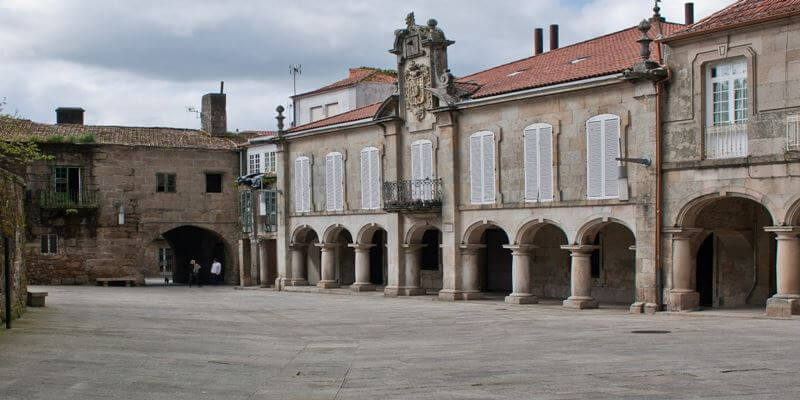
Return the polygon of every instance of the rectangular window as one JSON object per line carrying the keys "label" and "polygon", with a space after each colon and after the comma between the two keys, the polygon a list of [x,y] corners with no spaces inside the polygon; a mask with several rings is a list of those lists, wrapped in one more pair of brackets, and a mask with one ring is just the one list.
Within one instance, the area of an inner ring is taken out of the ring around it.
{"label": "rectangular window", "polygon": [[480,204],[493,203],[495,200],[495,174],[494,167],[495,161],[494,136],[493,132],[483,131],[474,134],[470,136],[470,168],[471,190],[471,200],[473,204]]}
{"label": "rectangular window", "polygon": [[326,155],[326,210],[331,211],[343,211],[344,183],[344,176],[343,157],[341,153],[337,152],[333,152]]}
{"label": "rectangular window", "polygon": [[338,101],[337,103],[333,103],[325,105],[326,111],[326,117],[330,117],[339,114],[339,106]]}
{"label": "rectangular window", "polygon": [[277,192],[273,190],[260,191],[259,214],[263,222],[263,229],[267,232],[275,232],[277,229]]}
{"label": "rectangular window", "polygon": [[176,174],[172,173],[156,173],[156,192],[176,193]]}
{"label": "rectangular window", "polygon": [[587,197],[591,199],[617,198],[619,190],[618,175],[619,162],[615,159],[620,156],[620,120],[618,116],[610,114],[605,114],[589,119],[586,124],[586,138],[587,156],[586,160],[587,172]]}
{"label": "rectangular window", "polygon": [[40,236],[40,245],[41,243],[40,253],[43,255],[54,255],[58,253],[58,239],[57,235],[53,234],[44,234]]}
{"label": "rectangular window", "polygon": [[295,161],[295,177],[294,181],[295,193],[295,212],[311,212],[311,188],[310,165],[310,159],[307,157],[298,157]]}
{"label": "rectangular window", "polygon": [[362,209],[378,209],[380,206],[380,187],[381,183],[380,172],[380,160],[378,148],[373,147],[369,147],[361,150],[361,195]]}
{"label": "rectangular window", "polygon": [[726,61],[709,66],[707,75],[708,87],[708,106],[709,113],[708,126],[716,126],[743,123],[748,121],[747,61],[742,60]]}
{"label": "rectangular window", "polygon": [[167,247],[165,248],[159,248],[158,256],[159,272],[162,276],[170,276],[172,273],[174,265],[174,254],[172,248]]}
{"label": "rectangular window", "polygon": [[218,173],[206,173],[206,193],[222,193],[222,174]]}
{"label": "rectangular window", "polygon": [[552,126],[547,124],[535,124],[528,127],[524,130],[524,155],[525,161],[524,165],[525,181],[525,201],[552,201],[553,197],[553,188],[552,143]]}
{"label": "rectangular window", "polygon": [[261,173],[260,153],[249,154],[249,174],[254,174]]}
{"label": "rectangular window", "polygon": [[310,110],[310,116],[311,122],[313,122],[325,118],[324,110],[322,106],[318,106],[316,107],[312,107]]}
{"label": "rectangular window", "polygon": [[251,196],[251,192],[249,190],[240,192],[240,215],[242,228],[242,232],[247,233],[252,232],[253,221],[252,208]]}
{"label": "rectangular window", "polygon": [[788,115],[787,118],[786,134],[787,140],[787,151],[796,151],[800,150],[800,115]]}
{"label": "rectangular window", "polygon": [[264,173],[276,173],[276,152],[263,152],[264,158]]}
{"label": "rectangular window", "polygon": [[82,176],[82,167],[74,167],[58,166],[53,168],[53,189],[62,200],[77,203],[81,200],[83,187]]}
{"label": "rectangular window", "polygon": [[429,140],[417,140],[411,144],[411,174],[412,178],[411,193],[412,200],[433,200],[433,163],[432,142]]}

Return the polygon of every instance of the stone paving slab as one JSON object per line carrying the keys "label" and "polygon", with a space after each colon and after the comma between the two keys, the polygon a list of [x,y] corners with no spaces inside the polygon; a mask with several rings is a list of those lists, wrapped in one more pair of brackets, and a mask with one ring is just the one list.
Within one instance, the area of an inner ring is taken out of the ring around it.
{"label": "stone paving slab", "polygon": [[[11,331],[0,331],[0,399],[549,399],[697,399],[800,399],[800,337],[800,321],[745,318],[738,312],[736,318],[659,313],[654,316],[628,314],[624,308],[607,307],[596,310],[564,310],[556,304],[508,305],[496,301],[446,302],[424,298],[388,298],[381,296],[336,296],[256,290],[233,290],[229,287],[62,287],[44,287],[50,294],[47,308],[30,309]],[[665,330],[665,334],[633,334],[633,330]]]}

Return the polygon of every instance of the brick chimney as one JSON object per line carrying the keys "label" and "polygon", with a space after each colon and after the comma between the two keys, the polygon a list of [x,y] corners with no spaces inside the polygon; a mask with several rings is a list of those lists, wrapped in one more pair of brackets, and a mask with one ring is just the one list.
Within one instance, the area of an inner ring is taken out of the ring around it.
{"label": "brick chimney", "polygon": [[551,24],[549,28],[550,50],[554,50],[559,48],[559,25],[555,24]]}
{"label": "brick chimney", "polygon": [[689,3],[685,3],[685,25],[690,25],[694,24],[694,4],[691,2],[687,2]]}
{"label": "brick chimney", "polygon": [[534,33],[534,55],[538,55],[542,53],[543,51],[543,29],[541,28],[535,28]]}
{"label": "brick chimney", "polygon": [[55,110],[57,115],[57,124],[71,124],[84,125],[84,115],[85,109],[78,107],[60,107]]}
{"label": "brick chimney", "polygon": [[213,136],[222,136],[227,134],[226,111],[226,96],[223,92],[225,82],[221,82],[220,93],[208,93],[202,97],[201,116],[201,121],[202,130]]}

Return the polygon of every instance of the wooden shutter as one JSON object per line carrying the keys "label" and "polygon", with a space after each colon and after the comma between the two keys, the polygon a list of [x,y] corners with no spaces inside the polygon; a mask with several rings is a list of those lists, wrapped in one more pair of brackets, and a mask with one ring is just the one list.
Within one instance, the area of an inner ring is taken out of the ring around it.
{"label": "wooden shutter", "polygon": [[587,196],[590,198],[602,197],[603,193],[602,189],[603,185],[602,176],[603,169],[602,148],[603,144],[602,135],[602,121],[589,121],[587,124],[587,139],[586,143],[587,149]]}
{"label": "wooden shutter", "polygon": [[361,151],[360,156],[360,167],[361,189],[361,201],[362,209],[368,209],[372,207],[372,198],[371,200],[372,193],[371,186],[372,182],[370,178],[370,149],[366,148]]}
{"label": "wooden shutter", "polygon": [[336,165],[334,154],[332,153],[326,155],[326,182],[325,186],[326,190],[326,210],[331,211],[336,210],[336,192],[337,190],[335,186],[337,172],[335,171]]}
{"label": "wooden shutter", "polygon": [[294,171],[295,203],[295,211],[300,212],[304,211],[303,203],[303,187],[304,185],[303,168],[302,158],[296,158],[294,165]]}
{"label": "wooden shutter", "polygon": [[343,210],[344,196],[344,173],[343,156],[340,152],[334,155],[335,173],[335,196],[336,194],[335,200],[336,210]]}
{"label": "wooden shutter", "polygon": [[482,136],[482,146],[483,160],[482,171],[483,189],[482,202],[493,202],[495,199],[495,176],[494,172],[495,158],[494,135],[493,133],[487,133]]}
{"label": "wooden shutter", "polygon": [[553,162],[552,155],[553,151],[552,140],[552,127],[548,125],[540,127],[538,131],[538,144],[537,148],[538,156],[538,176],[539,190],[538,197],[539,201],[551,201],[553,198]]}
{"label": "wooden shutter", "polygon": [[539,196],[538,193],[539,186],[538,159],[538,148],[537,144],[538,134],[538,128],[534,128],[530,129],[526,129],[524,133],[524,156],[525,160],[524,165],[525,189],[525,200],[537,200]]}
{"label": "wooden shutter", "polygon": [[302,203],[303,211],[307,212],[311,211],[311,180],[310,159],[306,157],[302,161],[302,172],[303,176],[302,187]]}
{"label": "wooden shutter", "polygon": [[422,168],[421,175],[422,173],[421,179],[433,179],[432,150],[432,142],[428,141],[424,141],[421,145],[421,160]]}
{"label": "wooden shutter", "polygon": [[369,163],[370,185],[371,199],[370,208],[375,209],[380,208],[380,189],[381,185],[380,164],[380,157],[378,149],[374,148],[369,152]]}
{"label": "wooden shutter", "polygon": [[411,144],[411,180],[415,180],[422,179],[421,157],[422,153],[421,149],[423,144],[420,142],[416,142]]}
{"label": "wooden shutter", "polygon": [[482,200],[482,174],[481,145],[481,137],[477,135],[470,136],[470,172],[471,194],[471,203],[480,203]]}
{"label": "wooden shutter", "polygon": [[620,134],[619,130],[620,126],[619,119],[615,118],[610,118],[603,121],[604,151],[604,197],[614,197],[618,196],[618,161],[615,160],[619,155],[619,144]]}

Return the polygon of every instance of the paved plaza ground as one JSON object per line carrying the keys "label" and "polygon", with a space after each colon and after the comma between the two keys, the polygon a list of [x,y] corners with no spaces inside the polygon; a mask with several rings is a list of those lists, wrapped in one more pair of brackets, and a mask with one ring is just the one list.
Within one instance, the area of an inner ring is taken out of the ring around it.
{"label": "paved plaza ground", "polygon": [[[47,308],[31,308],[12,330],[0,332],[0,399],[532,399],[709,398],[800,399],[800,320],[779,320],[717,315],[630,315],[621,308],[577,311],[564,310],[554,304],[514,306],[492,301],[449,303],[425,298],[385,298],[377,294],[350,296],[233,289],[229,287],[139,287],[38,287],[49,292]],[[671,333],[631,333],[637,330],[659,330]]]}

